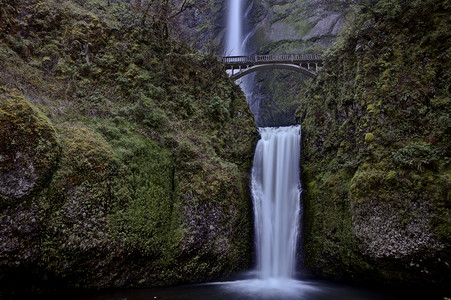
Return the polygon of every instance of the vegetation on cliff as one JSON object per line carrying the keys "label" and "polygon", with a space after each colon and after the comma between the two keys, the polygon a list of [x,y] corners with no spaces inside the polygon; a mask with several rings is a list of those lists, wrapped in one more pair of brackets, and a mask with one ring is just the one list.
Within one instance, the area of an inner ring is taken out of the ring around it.
{"label": "vegetation on cliff", "polygon": [[173,284],[222,277],[249,266],[251,247],[250,203],[247,184],[256,133],[251,114],[240,89],[230,81],[215,57],[201,54],[170,38],[167,23],[152,10],[120,1],[81,1],[49,0],[17,1],[1,0],[0,37],[0,173],[0,249],[1,283],[11,291],[20,292],[32,285],[36,288],[72,287],[95,288]]}
{"label": "vegetation on cliff", "polygon": [[392,284],[414,284],[446,287],[450,279],[450,175],[450,78],[451,39],[449,29],[451,7],[448,1],[425,1],[381,0],[374,4],[361,7],[352,18],[341,38],[325,55],[324,65],[317,78],[305,93],[297,113],[303,129],[303,177],[305,189],[305,239],[306,267],[315,274],[355,281],[370,280]]}

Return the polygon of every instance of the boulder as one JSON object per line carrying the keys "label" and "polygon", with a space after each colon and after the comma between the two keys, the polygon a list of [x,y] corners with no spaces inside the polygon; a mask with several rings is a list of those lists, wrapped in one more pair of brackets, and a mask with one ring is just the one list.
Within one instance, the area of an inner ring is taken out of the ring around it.
{"label": "boulder", "polygon": [[56,165],[60,152],[58,139],[55,131],[50,123],[43,114],[24,99],[18,90],[8,90],[4,88],[0,88],[0,196],[2,196],[2,204],[9,199],[21,199],[34,192],[41,186],[42,182],[52,174],[52,170]]}

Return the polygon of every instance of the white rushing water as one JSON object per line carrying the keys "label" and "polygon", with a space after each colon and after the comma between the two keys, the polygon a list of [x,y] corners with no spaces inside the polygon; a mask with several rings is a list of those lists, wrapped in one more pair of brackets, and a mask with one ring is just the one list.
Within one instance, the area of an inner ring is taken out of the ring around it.
{"label": "white rushing water", "polygon": [[[248,55],[248,46],[258,27],[256,27],[248,32],[244,33],[244,24],[253,7],[252,2],[246,7],[246,0],[227,0],[227,14],[226,34],[224,51],[223,55],[228,56],[237,56]],[[247,101],[256,121],[261,119],[260,114],[260,98],[253,93],[254,88],[255,74],[250,74],[242,78],[237,80],[237,82],[240,86],[246,96],[246,101]],[[226,71],[230,74],[231,70]]]}
{"label": "white rushing water", "polygon": [[[228,5],[226,31],[225,49],[223,55],[230,56],[237,56],[248,55],[247,46],[258,28],[257,27],[246,33],[244,31],[244,24],[247,17],[251,12],[253,6],[251,2],[245,11],[245,8],[246,1],[242,0],[228,0],[227,5]],[[236,82],[241,88],[246,96],[246,101],[248,102],[250,109],[254,115],[255,120],[259,120],[260,116],[259,111],[260,101],[259,97],[255,97],[253,92],[254,88],[254,78],[255,74],[250,74],[236,81]],[[226,71],[230,74],[231,70]]]}
{"label": "white rushing water", "polygon": [[228,291],[239,294],[245,299],[309,299],[310,295],[318,291],[316,286],[308,282],[295,280],[296,255],[299,237],[299,231],[302,213],[301,200],[300,168],[301,134],[301,127],[297,125],[288,127],[275,127],[259,128],[261,138],[256,147],[254,158],[251,181],[251,187],[254,207],[257,256],[257,274],[246,280],[234,281],[220,284]]}
{"label": "white rushing water", "polygon": [[[299,174],[299,166],[301,129],[299,125],[290,127],[268,128],[260,128],[261,139],[257,145],[254,157],[251,185],[254,204],[258,271],[257,279],[251,279],[220,283],[226,290],[240,294],[245,299],[294,299],[298,299],[305,293],[316,289],[309,284],[294,279],[294,275],[296,263],[296,251],[301,212],[300,197],[301,188]],[[243,13],[244,0],[228,0],[228,8],[227,29],[225,55],[246,55],[246,50],[243,31],[243,21],[249,12]],[[241,87],[248,98],[252,95],[252,78],[248,81],[239,81]],[[259,109],[253,109],[250,102],[251,109],[255,115]]]}
{"label": "white rushing water", "polygon": [[226,55],[233,56],[243,55],[244,53],[242,44],[243,42],[243,6],[242,0],[229,0],[229,9],[227,23],[227,30],[226,34],[227,38],[226,47]]}
{"label": "white rushing water", "polygon": [[300,196],[301,192],[299,167],[301,130],[300,126],[292,126],[288,127],[268,128],[260,128],[261,139],[258,143],[255,151],[251,186],[254,205],[258,271],[260,279],[279,278],[293,278],[296,264],[296,250],[301,213]]}

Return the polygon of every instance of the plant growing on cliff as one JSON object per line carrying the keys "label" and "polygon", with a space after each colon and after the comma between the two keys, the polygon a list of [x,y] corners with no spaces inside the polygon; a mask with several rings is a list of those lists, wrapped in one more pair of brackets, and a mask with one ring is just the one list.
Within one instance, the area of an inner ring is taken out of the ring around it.
{"label": "plant growing on cliff", "polygon": [[443,159],[443,151],[429,143],[422,142],[420,143],[410,144],[398,150],[391,153],[391,157],[395,163],[403,167],[411,167],[415,169],[420,172],[422,172],[428,167],[436,169],[439,163],[444,163],[440,160]]}
{"label": "plant growing on cliff", "polygon": [[[25,273],[41,287],[53,288],[56,282],[75,288],[89,288],[172,284],[224,276],[249,264],[251,251],[247,179],[256,133],[250,112],[239,88],[230,81],[216,56],[198,53],[185,44],[171,39],[163,24],[170,21],[171,15],[152,15],[154,9],[178,13],[175,1],[155,2],[145,17],[142,10],[125,1],[33,1],[14,2],[20,20],[20,30],[11,30],[0,37],[0,87],[0,134],[0,148],[11,154],[8,169],[27,178],[31,172],[18,172],[17,156],[26,151],[47,176],[43,176],[32,192],[13,201],[0,190],[2,195],[1,216],[7,216],[6,226],[0,226],[2,241],[0,251],[2,257],[0,277],[1,285],[13,292],[30,291],[29,280],[18,280]],[[21,143],[18,148],[10,142],[9,135],[16,124],[30,134],[11,138]],[[9,106],[14,99],[18,104]]]}
{"label": "plant growing on cliff", "polygon": [[[447,192],[450,182],[449,116],[445,113],[450,110],[449,81],[451,71],[444,64],[450,57],[451,36],[447,28],[449,5],[446,1],[421,1],[381,0],[353,15],[354,21],[348,26],[341,39],[324,56],[324,66],[302,100],[297,113],[303,127],[303,177],[308,190],[305,197],[306,231],[305,249],[309,268],[326,276],[348,278],[360,272],[382,282],[418,283],[445,286],[450,269],[443,261],[450,262],[448,229],[449,204]],[[407,259],[418,263],[407,265],[403,262]]]}

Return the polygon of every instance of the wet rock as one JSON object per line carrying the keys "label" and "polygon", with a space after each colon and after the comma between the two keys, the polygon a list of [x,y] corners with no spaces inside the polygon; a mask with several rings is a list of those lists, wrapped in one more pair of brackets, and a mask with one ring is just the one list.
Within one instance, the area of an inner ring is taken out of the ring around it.
{"label": "wet rock", "polygon": [[296,39],[300,37],[293,26],[283,21],[278,21],[273,24],[270,28],[269,40],[274,41],[280,40],[282,37],[288,39]]}
{"label": "wet rock", "polygon": [[[427,252],[433,249],[441,249],[444,247],[434,236],[431,221],[433,216],[431,204],[426,201],[421,203],[409,202],[402,203],[397,201],[381,203],[373,199],[362,204],[357,204],[353,205],[353,232],[360,243],[360,250],[366,255],[370,256],[374,259],[386,257],[394,258],[398,259],[410,256],[423,251]],[[399,212],[406,211],[404,215]]]}
{"label": "wet rock", "polygon": [[308,34],[303,37],[304,40],[308,39],[312,37],[317,37],[332,34],[337,34],[339,31],[340,27],[339,23],[338,23],[342,15],[338,14],[329,14],[322,18],[321,18]]}

